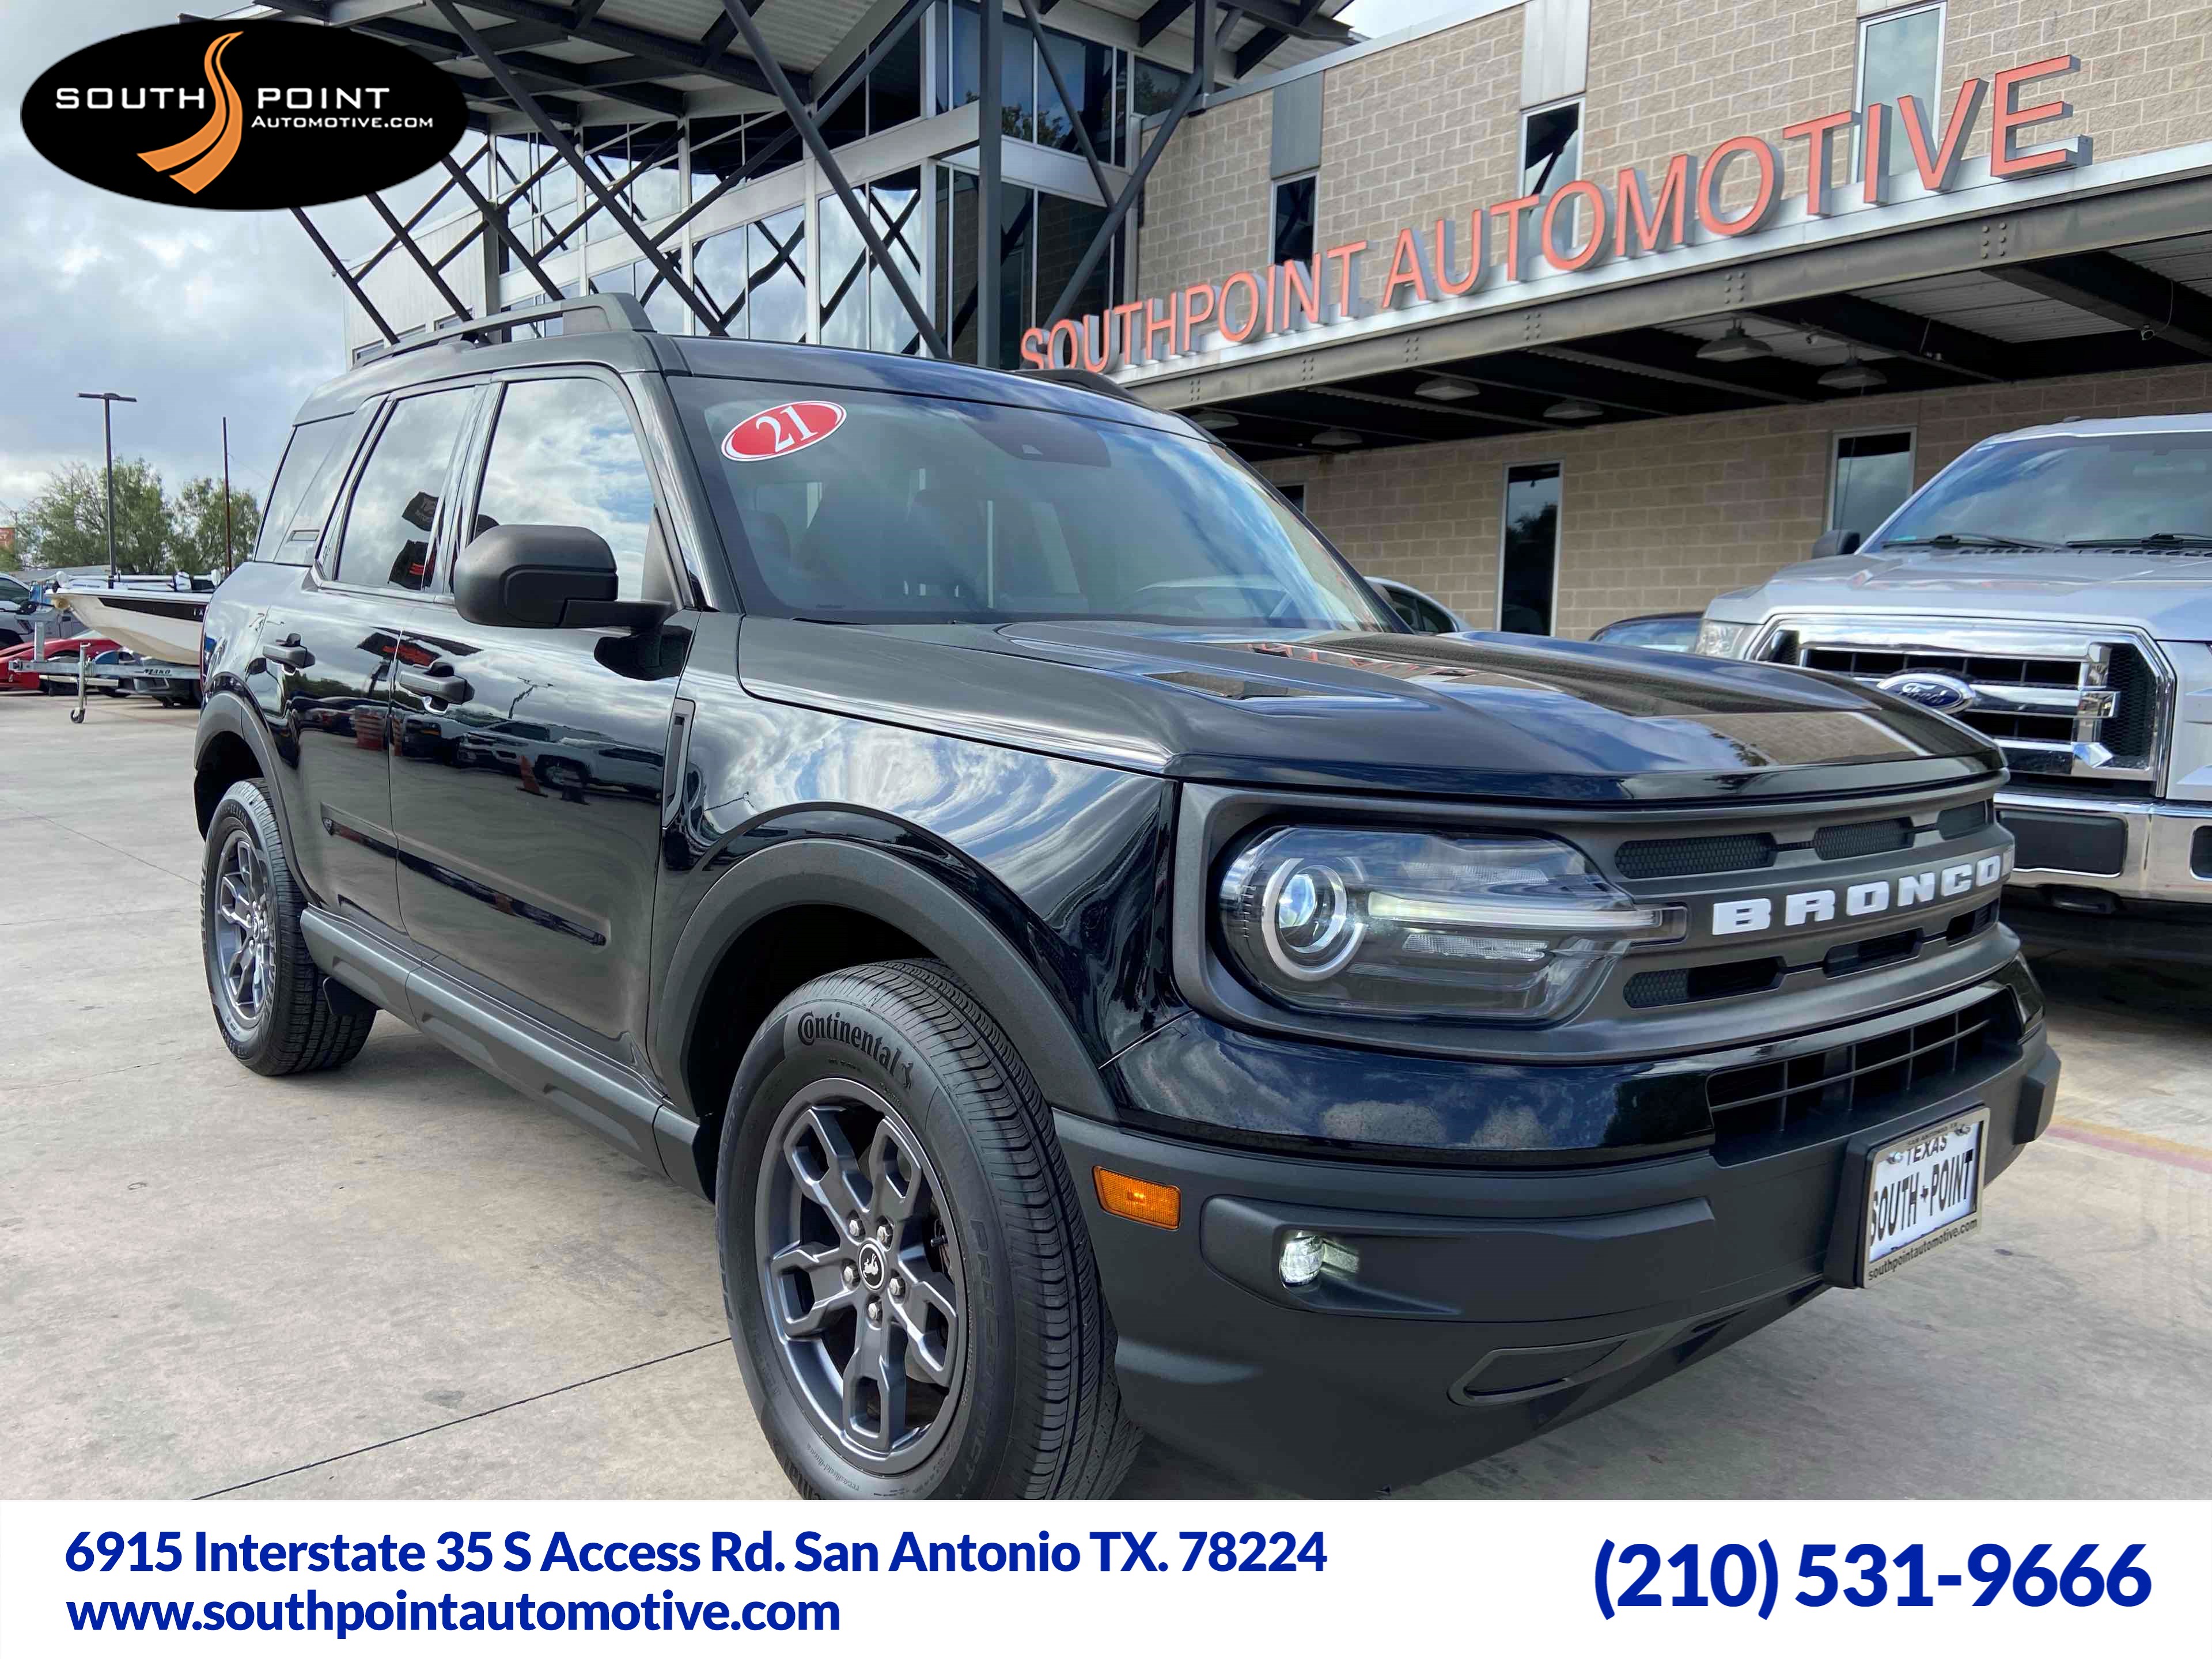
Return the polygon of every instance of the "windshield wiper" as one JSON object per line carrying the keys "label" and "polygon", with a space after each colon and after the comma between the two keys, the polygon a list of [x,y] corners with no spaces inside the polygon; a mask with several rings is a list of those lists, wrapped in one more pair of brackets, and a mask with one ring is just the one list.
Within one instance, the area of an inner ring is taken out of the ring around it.
{"label": "windshield wiper", "polygon": [[2212,545],[2212,535],[2193,532],[2163,531],[2145,534],[2129,534],[2071,539],[2064,544],[2070,547],[2154,545]]}
{"label": "windshield wiper", "polygon": [[1928,536],[1884,538],[1881,546],[1986,547],[2038,548],[2049,544],[2013,536],[1972,532],[1947,532]]}

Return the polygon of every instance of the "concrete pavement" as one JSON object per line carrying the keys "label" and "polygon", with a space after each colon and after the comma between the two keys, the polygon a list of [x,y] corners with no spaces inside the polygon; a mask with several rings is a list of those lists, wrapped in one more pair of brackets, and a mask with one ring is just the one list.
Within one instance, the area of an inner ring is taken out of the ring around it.
{"label": "concrete pavement", "polygon": [[[722,1323],[709,1209],[386,1018],[354,1066],[324,1079],[272,1082],[236,1066],[217,1036],[199,967],[196,904],[200,858],[187,775],[191,714],[103,701],[75,728],[60,699],[0,695],[0,1389],[15,1419],[0,1443],[0,1492],[11,1496],[776,1497],[788,1491],[753,1421]],[[2212,978],[2057,957],[2039,963],[2066,1070],[2057,1129],[1992,1189],[1986,1227],[1871,1293],[1833,1293],[1694,1370],[1550,1437],[1414,1489],[1433,1497],[2203,1497],[2212,1487]],[[1151,1447],[1124,1491],[1134,1496],[1234,1496],[1251,1489],[1194,1460]]]}

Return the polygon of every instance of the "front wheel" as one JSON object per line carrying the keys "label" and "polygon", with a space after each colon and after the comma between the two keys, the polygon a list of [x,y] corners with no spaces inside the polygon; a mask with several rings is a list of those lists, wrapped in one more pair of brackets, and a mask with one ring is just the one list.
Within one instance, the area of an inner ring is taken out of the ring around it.
{"label": "front wheel", "polygon": [[752,1040],[733,1087],[718,1167],[717,1219],[728,1321],[755,1409],[787,1474],[805,1497],[1085,1498],[1109,1496],[1125,1475],[1139,1439],[1121,1413],[1113,1366],[1113,1329],[1100,1295],[1087,1234],[1040,1091],[1006,1037],[958,981],[934,963],[899,961],[828,975],[787,997]]}

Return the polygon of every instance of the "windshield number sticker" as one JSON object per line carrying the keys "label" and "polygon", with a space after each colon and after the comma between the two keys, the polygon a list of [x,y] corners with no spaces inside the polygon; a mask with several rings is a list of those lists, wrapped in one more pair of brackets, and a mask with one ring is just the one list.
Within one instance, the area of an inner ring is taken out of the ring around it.
{"label": "windshield number sticker", "polygon": [[843,424],[848,412],[841,404],[822,401],[797,401],[779,405],[745,418],[734,426],[722,441],[721,453],[729,459],[740,462],[759,461],[792,453],[827,439]]}

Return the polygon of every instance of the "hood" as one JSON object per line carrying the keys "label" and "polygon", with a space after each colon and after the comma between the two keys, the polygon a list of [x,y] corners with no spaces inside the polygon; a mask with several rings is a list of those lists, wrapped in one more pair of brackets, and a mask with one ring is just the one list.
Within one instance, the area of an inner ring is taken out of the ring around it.
{"label": "hood", "polygon": [[1900,615],[1980,616],[2067,623],[2114,623],[2143,629],[2160,639],[2191,641],[2212,641],[2212,553],[2149,553],[2126,550],[2032,552],[1909,550],[1820,560],[1785,568],[1761,587],[1717,599],[1711,614],[1729,620],[1760,621],[1771,615],[1815,611],[1869,611]]}
{"label": "hood", "polygon": [[1999,752],[1962,726],[1875,690],[1788,669],[1511,635],[1437,636],[1381,633],[1230,637],[1121,623],[1047,623],[1000,626],[854,626],[747,617],[739,632],[739,673],[746,690],[761,697],[1195,781],[1484,799],[1629,803],[1838,794],[1958,782],[2000,772]]}

